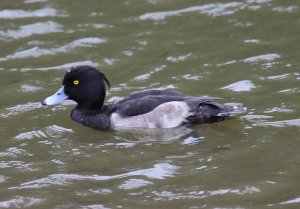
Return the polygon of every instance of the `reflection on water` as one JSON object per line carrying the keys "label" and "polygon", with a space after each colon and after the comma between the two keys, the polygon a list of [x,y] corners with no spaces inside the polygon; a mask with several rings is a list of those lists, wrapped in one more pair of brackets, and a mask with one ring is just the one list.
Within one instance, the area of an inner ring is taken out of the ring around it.
{"label": "reflection on water", "polygon": [[283,202],[279,203],[282,205],[290,204],[295,203],[300,203],[300,197],[293,199]]}
{"label": "reflection on water", "polygon": [[78,61],[80,62],[76,62],[68,63],[63,65],[57,66],[46,67],[38,68],[23,68],[22,67],[21,72],[34,71],[40,71],[57,70],[61,70],[68,69],[74,66],[81,65],[88,65],[97,66],[97,64],[91,61]]}
{"label": "reflection on water", "polygon": [[59,16],[59,15],[55,9],[51,8],[43,8],[41,9],[34,10],[30,11],[20,10],[19,9],[11,10],[6,9],[0,11],[0,19],[21,19],[25,18],[40,17],[38,18],[45,17],[54,17]]}
{"label": "reflection on water", "polygon": [[105,43],[107,41],[105,40],[100,38],[94,37],[88,37],[90,38],[85,38],[76,40],[63,46],[55,48],[48,49],[44,49],[39,47],[35,47],[21,51],[19,51],[4,58],[0,58],[0,62],[2,61],[6,61],[12,59],[21,59],[33,57],[33,58],[37,58],[42,56],[46,56],[55,55],[61,53],[65,53],[74,49],[77,47],[86,47],[93,46],[99,44]]}
{"label": "reflection on water", "polygon": [[239,81],[228,85],[221,88],[222,89],[227,89],[238,92],[246,91],[250,91],[255,88],[257,87],[249,80],[242,80],[244,81]]}
{"label": "reflection on water", "polygon": [[131,137],[134,141],[143,143],[146,142],[168,142],[172,140],[177,140],[179,139],[192,137],[192,135],[197,135],[197,134],[193,129],[183,126],[179,126],[181,127],[177,127],[168,129],[133,129],[135,130],[129,129],[118,129],[117,131],[119,136],[125,136],[127,137],[122,140],[130,141]]}
{"label": "reflection on water", "polygon": [[72,129],[69,129],[55,125],[54,125],[47,127],[44,131],[40,130],[27,132],[18,134],[19,135],[15,136],[15,139],[20,140],[30,139],[37,138],[59,137],[64,133],[71,133],[73,132]]}
{"label": "reflection on water", "polygon": [[86,176],[74,174],[54,174],[47,177],[29,182],[23,183],[18,187],[14,188],[8,188],[11,189],[16,189],[31,188],[31,189],[51,186],[56,185],[66,185],[71,183],[68,181],[84,181],[88,180],[99,181],[105,181],[117,179],[121,178],[134,177],[143,176],[152,179],[164,179],[164,178],[173,176],[173,173],[179,168],[176,166],[174,166],[167,163],[161,163],[153,166],[153,168],[152,168],[137,170],[130,172],[122,174],[110,176],[97,176],[99,175]]}
{"label": "reflection on water", "polygon": [[243,5],[242,3],[234,2],[229,2],[231,3],[227,3],[221,4],[223,3],[209,4],[197,6],[194,6],[182,9],[171,11],[161,12],[147,13],[141,16],[140,17],[141,20],[145,20],[149,19],[156,20],[162,20],[168,17],[174,16],[178,16],[185,13],[193,12],[197,12],[202,14],[206,14],[210,16],[220,16],[232,14],[236,11],[238,11],[239,7]]}
{"label": "reflection on water", "polygon": [[[0,53],[0,135],[0,208],[201,208],[296,208],[299,204],[299,102],[299,35],[299,1],[252,0],[204,2],[147,0],[109,1],[92,0],[88,1],[13,0],[0,2],[0,41],[2,47]],[[100,68],[109,79],[113,87],[107,93],[107,101],[114,102],[136,91],[150,88],[174,90],[192,96],[205,95],[224,98],[224,102],[242,102],[248,109],[247,114],[223,122],[162,130],[122,130],[103,132],[84,127],[71,121],[69,113],[75,104],[71,101],[55,107],[42,107],[40,101],[60,86],[65,70],[76,65],[90,65]]]}
{"label": "reflection on water", "polygon": [[42,107],[42,104],[40,102],[36,103],[30,102],[26,104],[21,104],[14,106],[16,107],[12,107],[6,108],[6,109],[5,113],[1,113],[0,116],[0,117],[4,118],[8,117],[12,115],[16,115],[20,113],[22,113],[36,109]]}
{"label": "reflection on water", "polygon": [[62,32],[62,25],[56,23],[52,21],[49,21],[45,22],[40,22],[27,25],[22,25],[18,30],[14,30],[0,31],[0,36],[9,39],[16,39],[23,38],[37,34],[45,34],[57,32]]}
{"label": "reflection on water", "polygon": [[262,61],[272,61],[281,57],[280,55],[275,53],[276,54],[266,54],[252,57],[244,59],[244,62],[249,63],[256,63]]}
{"label": "reflection on water", "polygon": [[300,125],[300,119],[292,119],[290,120],[279,121],[265,122],[258,123],[255,125],[260,126],[264,126],[269,127],[267,126],[282,127],[291,126],[295,126],[299,127]]}

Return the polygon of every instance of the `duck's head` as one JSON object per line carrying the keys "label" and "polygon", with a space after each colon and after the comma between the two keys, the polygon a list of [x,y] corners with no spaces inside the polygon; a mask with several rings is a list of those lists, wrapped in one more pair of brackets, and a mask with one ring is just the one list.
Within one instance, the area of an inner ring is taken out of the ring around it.
{"label": "duck's head", "polygon": [[110,86],[109,82],[106,78],[104,74],[93,67],[89,66],[76,66],[78,67],[73,67],[69,70],[68,70],[63,79],[62,86],[56,93],[49,97],[45,99],[42,103],[44,105],[54,105],[62,102],[68,99],[72,100],[78,103],[77,109],[80,109],[90,111],[99,111],[103,105],[106,93],[105,81],[109,87]]}

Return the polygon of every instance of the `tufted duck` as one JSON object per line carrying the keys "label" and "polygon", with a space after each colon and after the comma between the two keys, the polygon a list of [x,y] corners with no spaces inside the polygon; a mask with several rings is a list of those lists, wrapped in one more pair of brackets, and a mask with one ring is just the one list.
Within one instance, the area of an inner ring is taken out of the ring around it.
{"label": "tufted duck", "polygon": [[93,67],[89,66],[78,66],[70,69],[66,73],[62,83],[62,87],[53,95],[45,99],[42,103],[44,105],[54,105],[69,99],[77,102],[77,106],[71,111],[71,118],[75,121],[92,128],[106,130],[121,128],[170,128],[185,124],[195,124],[216,122],[221,121],[237,114],[244,113],[246,109],[239,103],[230,103],[220,104],[213,101],[219,98],[211,97],[200,97],[186,96],[175,92],[164,90],[147,90],[134,93],[128,97],[118,102],[109,104],[104,104],[104,100],[106,95],[106,87],[105,82],[109,88],[110,85],[104,74]]}

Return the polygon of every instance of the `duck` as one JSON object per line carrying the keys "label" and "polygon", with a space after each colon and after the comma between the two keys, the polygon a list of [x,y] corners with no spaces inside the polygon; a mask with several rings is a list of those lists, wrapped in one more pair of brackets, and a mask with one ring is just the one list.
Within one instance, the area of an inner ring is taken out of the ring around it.
{"label": "duck", "polygon": [[246,108],[240,103],[219,103],[215,101],[221,98],[204,96],[188,96],[173,91],[165,90],[150,89],[136,92],[131,94],[127,97],[116,102],[104,103],[106,95],[106,87],[110,88],[110,83],[104,74],[93,66],[81,65],[70,68],[66,73],[62,81],[62,85],[57,92],[43,100],[42,104],[47,106],[59,104],[66,100],[73,100],[78,104],[71,110],[71,118],[72,120],[90,128],[102,130],[112,130],[126,128],[172,128],[183,125],[188,125],[208,123],[219,122],[245,112]]}

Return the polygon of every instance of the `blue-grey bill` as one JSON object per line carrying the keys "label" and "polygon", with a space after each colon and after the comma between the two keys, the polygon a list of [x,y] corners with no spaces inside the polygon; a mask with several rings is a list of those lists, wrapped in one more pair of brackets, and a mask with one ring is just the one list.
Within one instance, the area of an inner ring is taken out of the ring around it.
{"label": "blue-grey bill", "polygon": [[64,90],[64,86],[62,86],[56,93],[51,96],[47,97],[42,103],[44,105],[54,105],[62,102],[66,100],[67,98],[68,100],[68,96],[65,94]]}

